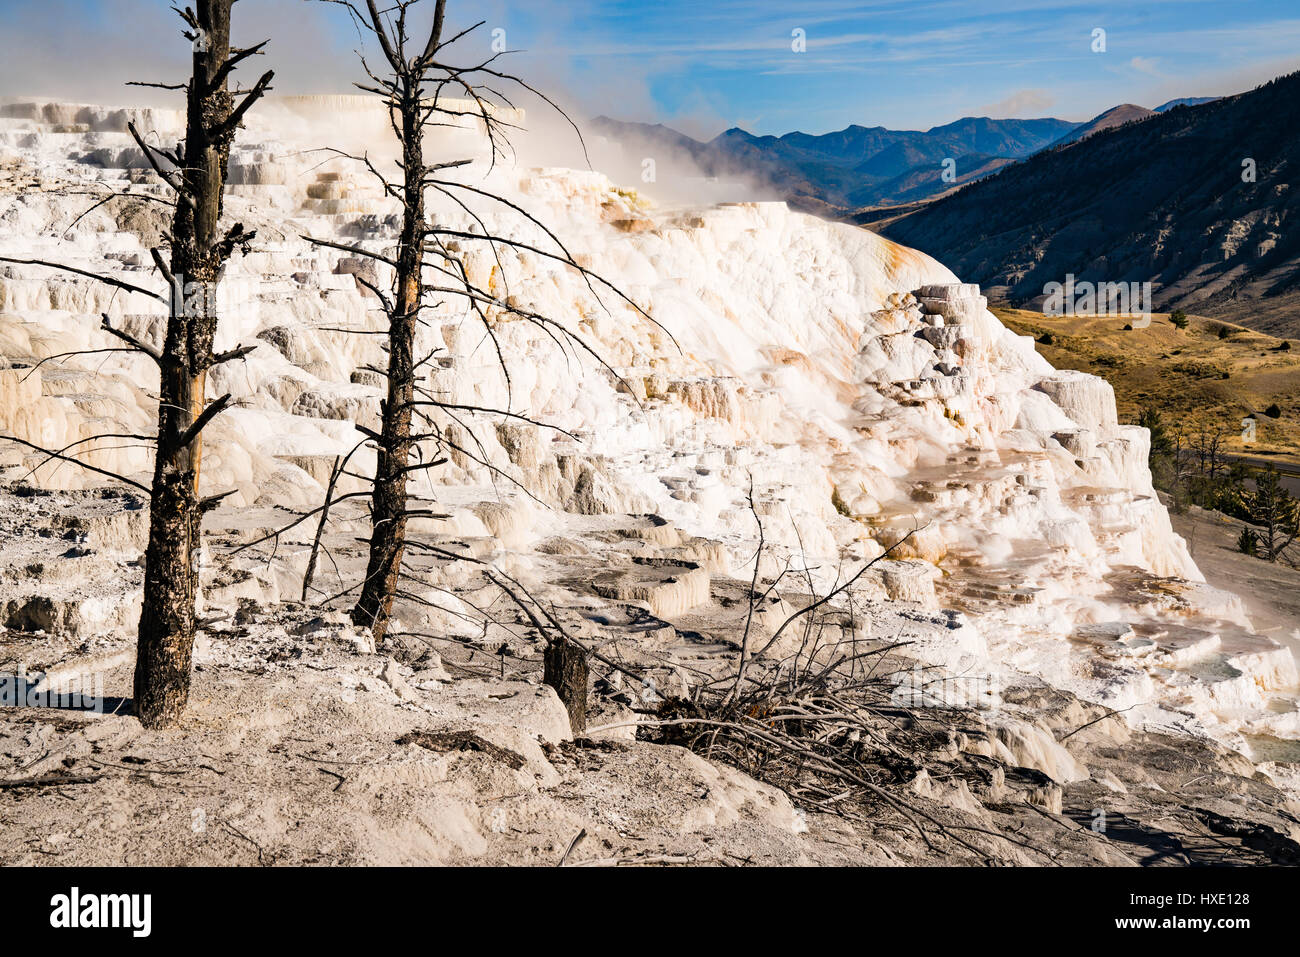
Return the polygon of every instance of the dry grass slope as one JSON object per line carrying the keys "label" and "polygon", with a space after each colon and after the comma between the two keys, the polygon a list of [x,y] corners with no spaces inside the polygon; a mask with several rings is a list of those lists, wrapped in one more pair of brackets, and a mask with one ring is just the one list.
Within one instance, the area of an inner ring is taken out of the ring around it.
{"label": "dry grass slope", "polygon": [[[1058,369],[1076,369],[1103,377],[1114,386],[1120,418],[1133,423],[1144,405],[1157,407],[1170,427],[1187,432],[1222,429],[1229,435],[1225,446],[1229,452],[1268,456],[1281,464],[1300,465],[1300,343],[1281,339],[1215,319],[1189,315],[1187,328],[1178,329],[1166,314],[1155,314],[1146,329],[1125,329],[1126,319],[1113,317],[1045,316],[1039,312],[999,306],[992,309],[1003,323],[1020,334],[1034,336],[1038,352]],[[1242,418],[1253,413],[1257,420],[1255,444],[1247,445],[1242,441]],[[1275,419],[1262,413],[1276,403],[1282,415]],[[1227,337],[1220,339],[1220,330],[1227,328]]]}

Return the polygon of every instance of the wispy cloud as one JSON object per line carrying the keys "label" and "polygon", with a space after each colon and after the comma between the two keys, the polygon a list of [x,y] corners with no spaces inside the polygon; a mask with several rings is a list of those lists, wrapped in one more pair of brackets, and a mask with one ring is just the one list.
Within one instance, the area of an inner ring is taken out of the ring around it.
{"label": "wispy cloud", "polygon": [[1162,78],[1165,76],[1158,69],[1159,58],[1155,58],[1139,56],[1134,56],[1129,61],[1129,65],[1133,70],[1153,77]]}
{"label": "wispy cloud", "polygon": [[[510,66],[579,111],[721,129],[749,118],[758,133],[782,133],[798,127],[814,133],[855,123],[913,128],[940,125],[964,114],[1055,115],[1082,121],[1124,101],[1151,105],[1177,96],[1231,93],[1267,78],[1261,71],[1300,69],[1300,23],[1292,0],[1259,0],[1229,5],[1212,0],[1092,0],[1002,0],[997,4],[962,0],[677,0],[449,0],[458,26],[483,18],[487,29],[462,41],[467,57],[483,50],[490,29],[506,29],[511,48],[523,49]],[[0,0],[0,93],[126,99],[125,79],[166,79],[184,70],[186,51],[175,18],[160,0]],[[241,40],[272,39],[265,65],[276,67],[278,92],[346,91],[359,72],[352,54],[359,39],[338,5],[294,0],[259,0],[235,8]],[[1106,29],[1108,53],[1091,52],[1092,30]],[[795,28],[807,39],[802,53],[791,48]]]}
{"label": "wispy cloud", "polygon": [[1041,116],[1055,104],[1055,98],[1048,91],[1041,89],[1022,89],[999,101],[985,105],[980,108],[980,112],[996,118],[1035,116]]}

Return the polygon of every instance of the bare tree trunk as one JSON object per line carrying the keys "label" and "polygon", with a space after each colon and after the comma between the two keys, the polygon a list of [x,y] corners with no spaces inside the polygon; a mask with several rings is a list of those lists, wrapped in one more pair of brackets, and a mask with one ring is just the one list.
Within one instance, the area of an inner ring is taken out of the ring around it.
{"label": "bare tree trunk", "polygon": [[415,339],[422,296],[422,272],[425,223],[423,132],[419,83],[405,78],[400,106],[404,177],[403,223],[397,261],[396,298],[390,318],[387,393],[383,408],[372,504],[372,532],[366,577],[352,617],[355,624],[371,627],[376,642],[382,640],[387,628],[400,574],[406,539],[409,463],[413,443],[411,430],[415,377]]}
{"label": "bare tree trunk", "polygon": [[564,638],[559,638],[547,644],[544,653],[544,683],[554,688],[568,713],[573,734],[577,735],[586,731],[589,665],[583,649]]}
{"label": "bare tree trunk", "polygon": [[176,171],[168,180],[177,190],[169,269],[154,255],[172,290],[165,342],[160,357],[160,395],[157,443],[134,687],[134,710],[146,727],[168,727],[177,721],[188,701],[204,505],[199,498],[202,428],[228,402],[228,396],[208,406],[205,397],[208,370],[223,358],[212,351],[217,326],[216,293],[224,266],[236,247],[245,246],[252,237],[236,224],[224,237],[218,234],[231,143],[244,111],[265,89],[271,75],[266,73],[237,109],[228,87],[229,72],[249,51],[237,51],[233,60],[230,45],[230,13],[233,0],[202,0],[183,14],[194,34],[193,72],[188,86],[186,138]]}

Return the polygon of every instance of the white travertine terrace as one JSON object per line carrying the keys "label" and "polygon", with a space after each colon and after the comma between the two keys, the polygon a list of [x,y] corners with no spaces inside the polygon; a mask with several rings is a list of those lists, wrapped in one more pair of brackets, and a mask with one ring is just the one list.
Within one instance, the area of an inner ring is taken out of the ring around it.
{"label": "white travertine terrace", "polygon": [[[1150,485],[1147,431],[1117,423],[1113,391],[1100,378],[1055,370],[994,318],[980,293],[933,259],[863,230],[792,212],[779,202],[666,209],[589,171],[478,163],[463,181],[502,192],[552,228],[580,262],[616,283],[654,322],[570,270],[534,255],[451,240],[472,281],[500,298],[555,317],[608,361],[619,376],[499,309],[489,316],[511,373],[508,384],[480,322],[452,299],[429,311],[420,354],[439,348],[427,387],[460,404],[510,408],[573,434],[479,417],[474,431],[493,461],[527,488],[533,501],[461,455],[431,477],[452,516],[438,528],[481,539],[524,570],[543,539],[583,537],[594,517],[657,514],[675,533],[645,547],[691,559],[695,572],[667,579],[613,575],[595,593],[642,601],[669,619],[708,601],[710,576],[750,578],[756,529],[745,498],[751,479],[774,570],[790,558],[827,582],[914,532],[865,582],[875,634],[905,634],[925,660],[1009,682],[1031,675],[1120,709],[1133,724],[1207,734],[1244,749],[1246,733],[1300,738],[1295,660],[1283,646],[1253,633],[1240,601],[1206,585]],[[380,328],[374,301],[354,276],[388,282],[369,260],[310,245],[305,235],[381,248],[395,239],[393,209],[357,164],[309,149],[363,143],[382,156],[382,117],[358,99],[272,101],[241,135],[232,158],[228,212],[259,232],[255,252],[230,264],[219,348],[258,343],[248,359],[217,371],[209,388],[239,400],[206,434],[204,491],[237,490],[225,507],[317,504],[332,460],[359,441],[352,424],[377,418],[379,338],[336,330]],[[174,141],[177,114],[54,104],[0,106],[0,254],[55,260],[161,290],[146,253],[168,213],[159,203],[112,201],[77,219],[110,188],[163,196],[125,130],[127,119]],[[0,265],[0,431],[55,449],[102,431],[136,432],[150,428],[152,371],[146,359],[114,352],[33,366],[48,355],[118,344],[98,329],[101,312],[139,336],[159,338],[163,322],[154,302],[46,269]],[[83,449],[89,462],[139,478],[149,473],[147,452],[104,440]],[[473,210],[496,231],[551,249],[547,235],[506,209],[475,200]],[[101,476],[50,463],[37,469],[36,481],[61,488],[104,484]],[[468,232],[480,229],[465,210],[437,195],[430,202],[438,223]],[[14,478],[41,460],[33,451],[0,443],[0,461]],[[472,131],[455,131],[434,146],[483,152]]]}

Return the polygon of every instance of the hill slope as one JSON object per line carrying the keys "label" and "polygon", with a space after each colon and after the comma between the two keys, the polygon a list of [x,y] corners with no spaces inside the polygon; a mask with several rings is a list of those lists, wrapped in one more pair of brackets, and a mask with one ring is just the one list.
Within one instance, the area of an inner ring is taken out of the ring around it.
{"label": "hill slope", "polygon": [[1155,116],[1159,112],[1131,104],[1122,104],[1103,112],[1086,123],[1067,133],[1052,145],[1062,146],[1077,142],[1104,130],[1122,126],[1128,123],[1140,121]]}
{"label": "hill slope", "polygon": [[1179,106],[1194,106],[1215,101],[1219,97],[1184,97],[1168,101],[1154,108],[1154,112],[1158,113],[1162,113]]}
{"label": "hill slope", "polygon": [[[1155,316],[1149,328],[1125,330],[1119,322],[1106,318],[1050,317],[1034,311],[995,307],[994,311],[1002,323],[1017,333],[1034,337],[1037,352],[1058,369],[1072,369],[1103,377],[1114,387],[1120,420],[1136,422],[1142,407],[1157,407],[1175,432],[1223,432],[1225,452],[1263,456],[1293,469],[1300,464],[1300,351],[1276,338],[1215,320],[1192,316],[1186,329],[1177,329],[1164,314]],[[1249,445],[1241,440],[1242,419],[1250,414],[1257,419],[1257,434]],[[1281,413],[1276,419],[1261,413],[1276,403]]]}
{"label": "hill slope", "polygon": [[[883,231],[891,238],[926,251],[1018,304],[1040,297],[1047,282],[1063,282],[1067,273],[1088,281],[1151,281],[1157,309],[1183,307],[1285,336],[1300,329],[1300,235],[1292,228],[1300,201],[1291,183],[1300,167],[1300,76],[1297,72],[1243,94],[1194,107],[1170,110],[1139,123],[1103,131],[1069,147],[1046,151],[888,225]],[[1243,162],[1253,160],[1255,182],[1243,182]]]}

